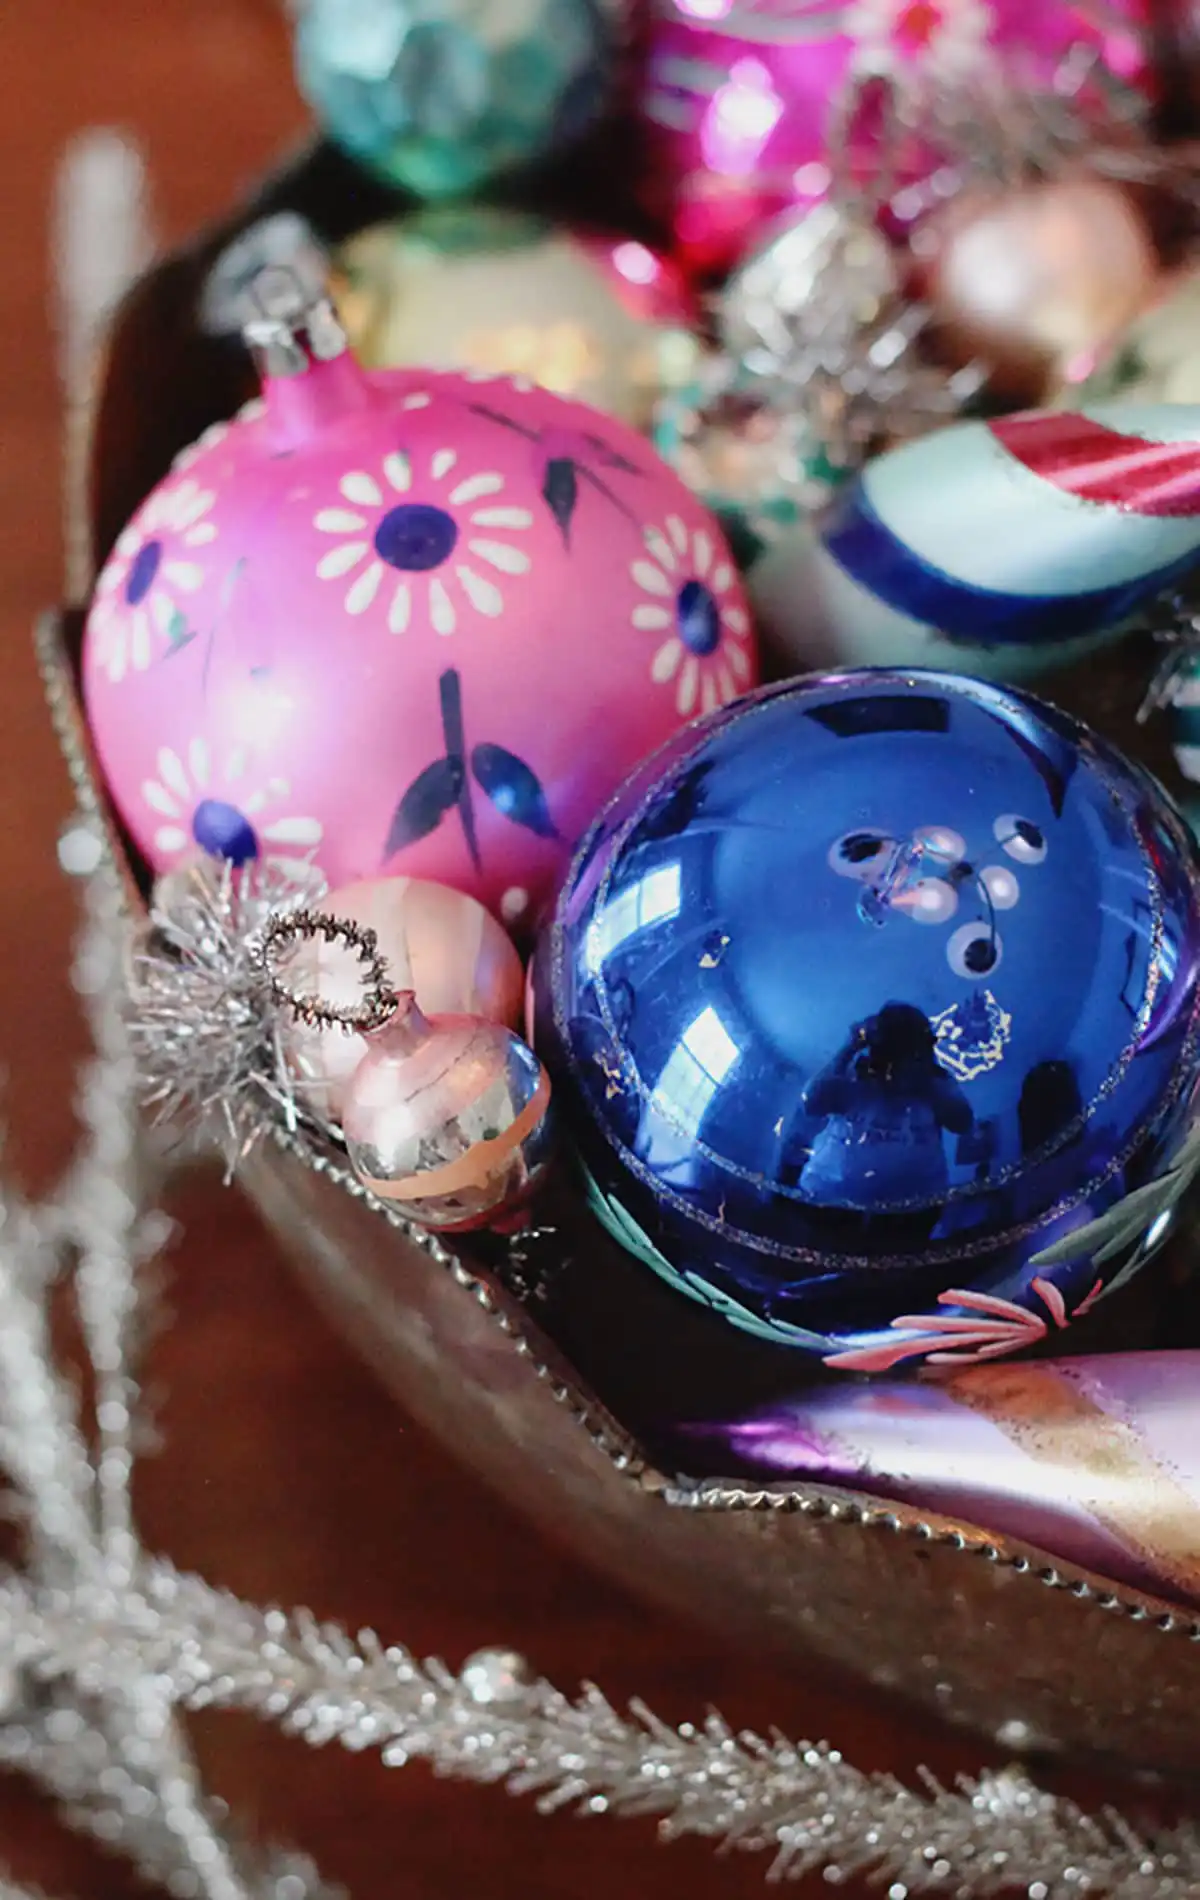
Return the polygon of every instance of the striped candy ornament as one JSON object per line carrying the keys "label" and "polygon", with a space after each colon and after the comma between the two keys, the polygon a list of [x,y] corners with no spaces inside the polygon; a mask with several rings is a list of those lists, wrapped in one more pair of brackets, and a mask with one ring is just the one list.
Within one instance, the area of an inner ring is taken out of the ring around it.
{"label": "striped candy ornament", "polygon": [[1119,635],[1148,600],[1177,581],[1200,557],[1200,405],[1113,405],[1074,414],[1037,411],[996,420],[959,423],[878,457],[815,519],[782,538],[753,569],[750,585],[767,634],[793,666],[919,664],[1013,681],[1028,678]]}

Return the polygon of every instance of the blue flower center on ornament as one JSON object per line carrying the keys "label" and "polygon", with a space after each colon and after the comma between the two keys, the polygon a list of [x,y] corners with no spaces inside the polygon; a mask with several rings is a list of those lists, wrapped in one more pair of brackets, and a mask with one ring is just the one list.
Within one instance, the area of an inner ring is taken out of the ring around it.
{"label": "blue flower center on ornament", "polygon": [[125,594],[128,605],[136,606],[143,601],[153,584],[161,564],[163,551],[162,542],[151,539],[140,548],[129,569],[125,587]]}
{"label": "blue flower center on ornament", "polygon": [[405,503],[392,508],[382,517],[375,531],[374,546],[378,555],[392,568],[409,572],[422,572],[437,568],[449,558],[458,540],[458,527],[452,516],[444,509],[429,504]]}
{"label": "blue flower center on ornament", "polygon": [[192,817],[192,830],[195,841],[206,853],[226,860],[237,867],[257,858],[259,853],[258,839],[250,822],[239,809],[223,801],[206,798],[198,804]]}
{"label": "blue flower center on ornament", "polygon": [[676,602],[676,618],[679,635],[686,647],[695,655],[707,656],[715,650],[720,640],[720,616],[713,594],[703,582],[691,578],[678,591]]}

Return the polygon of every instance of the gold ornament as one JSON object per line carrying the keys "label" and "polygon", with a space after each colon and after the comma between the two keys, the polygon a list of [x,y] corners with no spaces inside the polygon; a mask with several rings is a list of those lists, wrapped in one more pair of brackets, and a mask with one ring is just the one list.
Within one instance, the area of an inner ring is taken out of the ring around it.
{"label": "gold ornament", "polygon": [[354,351],[368,368],[424,367],[523,377],[646,429],[660,396],[689,382],[701,348],[689,324],[693,311],[677,277],[657,254],[635,241],[587,241],[528,215],[493,209],[446,209],[370,228],[346,244],[335,263],[334,294]]}
{"label": "gold ornament", "polygon": [[1090,357],[1124,329],[1155,295],[1157,264],[1150,233],[1128,197],[1117,185],[1098,178],[1077,177],[1015,187],[972,187],[963,192],[913,236],[920,294],[933,311],[932,341],[953,363],[981,360],[989,366],[991,391],[1016,403],[1037,404],[1070,375],[1073,363]]}

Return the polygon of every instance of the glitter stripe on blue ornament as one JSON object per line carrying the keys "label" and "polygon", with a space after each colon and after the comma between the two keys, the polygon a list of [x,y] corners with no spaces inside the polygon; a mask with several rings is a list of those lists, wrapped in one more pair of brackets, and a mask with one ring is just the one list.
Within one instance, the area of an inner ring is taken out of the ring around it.
{"label": "glitter stripe on blue ornament", "polygon": [[330,138],[370,170],[425,200],[462,195],[576,142],[597,121],[609,101],[619,50],[621,15],[615,0],[537,0],[537,4],[513,6],[510,0],[299,0],[295,34],[295,65],[299,88]]}
{"label": "glitter stripe on blue ornament", "polygon": [[1040,411],[996,420],[962,422],[878,457],[838,495],[815,523],[797,525],[755,567],[751,589],[770,641],[791,668],[851,663],[933,665],[986,677],[1019,680],[1079,658],[1125,632],[1142,608],[1186,574],[1200,555],[1200,406],[1104,406],[1076,415]]}

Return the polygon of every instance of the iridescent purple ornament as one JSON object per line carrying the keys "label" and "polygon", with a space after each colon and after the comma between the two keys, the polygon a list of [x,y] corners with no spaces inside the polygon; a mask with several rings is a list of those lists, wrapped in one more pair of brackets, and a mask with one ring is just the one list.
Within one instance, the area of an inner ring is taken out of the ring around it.
{"label": "iridescent purple ornament", "polygon": [[682,734],[628,781],[584,842],[538,955],[534,1030],[599,1218],[627,1248],[675,1286],[745,1329],[851,1370],[995,1357],[1058,1332],[1150,1254],[1200,1159],[1197,1041],[1200,863],[1188,829],[1151,779],[1083,727],[1030,697],[948,674],[878,671],[816,677],[756,693]]}
{"label": "iridescent purple ornament", "polygon": [[698,1457],[724,1475],[751,1472],[761,1481],[803,1480],[856,1489],[972,1523],[991,1533],[1018,1538],[1064,1560],[1173,1600],[1200,1604],[1200,1352],[1116,1353],[1005,1367],[974,1367],[933,1382],[839,1383],[786,1396],[745,1417],[684,1429],[682,1456],[693,1469]]}

